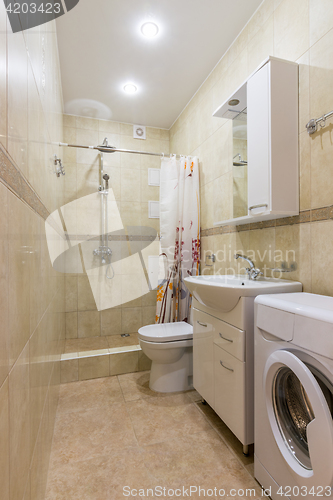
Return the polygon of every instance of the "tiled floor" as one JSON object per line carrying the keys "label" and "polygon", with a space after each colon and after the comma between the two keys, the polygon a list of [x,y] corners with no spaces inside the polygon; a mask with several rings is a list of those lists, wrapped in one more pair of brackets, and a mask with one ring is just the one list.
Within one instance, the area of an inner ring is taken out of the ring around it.
{"label": "tiled floor", "polygon": [[[66,384],[61,387],[49,473],[46,500],[119,500],[125,498],[123,487],[135,489],[138,498],[140,490],[161,486],[170,489],[195,487],[208,489],[223,488],[227,492],[231,489],[256,489],[252,499],[260,499],[261,490],[253,478],[253,454],[247,458],[243,456],[241,445],[216,415],[210,407],[201,403],[199,395],[194,391],[165,395],[151,392],[148,386],[149,372],[141,372]],[[202,493],[192,493],[191,499],[203,498]],[[175,498],[171,492],[160,498]],[[240,494],[232,498],[246,498]],[[135,498],[135,491],[129,498]],[[185,494],[177,498],[187,498]]]}

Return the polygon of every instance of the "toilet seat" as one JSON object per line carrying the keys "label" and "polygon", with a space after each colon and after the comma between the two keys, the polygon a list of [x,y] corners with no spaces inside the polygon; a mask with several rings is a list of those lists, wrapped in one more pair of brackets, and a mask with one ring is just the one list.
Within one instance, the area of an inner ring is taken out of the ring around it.
{"label": "toilet seat", "polygon": [[150,325],[142,327],[138,331],[139,335],[139,339],[153,343],[169,343],[175,341],[188,340],[193,338],[193,326],[185,322],[167,323]]}
{"label": "toilet seat", "polygon": [[145,340],[139,338],[141,348],[143,344],[149,346],[152,350],[156,349],[159,350],[175,348],[179,349],[180,348],[192,347],[193,345],[193,339],[179,340],[175,341],[153,342]]}

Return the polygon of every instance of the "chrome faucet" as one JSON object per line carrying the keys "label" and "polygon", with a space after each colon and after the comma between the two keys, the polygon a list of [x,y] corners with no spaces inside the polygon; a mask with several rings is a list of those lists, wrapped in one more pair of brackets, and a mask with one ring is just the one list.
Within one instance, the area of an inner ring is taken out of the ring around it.
{"label": "chrome faucet", "polygon": [[243,255],[236,253],[234,256],[235,259],[241,258],[248,262],[248,263],[250,267],[245,269],[250,279],[255,280],[258,276],[263,274],[259,269],[255,267],[255,265],[252,260],[251,260],[247,257]]}

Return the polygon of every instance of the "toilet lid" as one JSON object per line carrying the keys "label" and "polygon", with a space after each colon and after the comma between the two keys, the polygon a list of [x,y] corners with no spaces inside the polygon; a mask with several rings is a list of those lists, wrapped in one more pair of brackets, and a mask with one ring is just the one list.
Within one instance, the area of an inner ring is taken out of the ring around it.
{"label": "toilet lid", "polygon": [[152,342],[168,342],[180,340],[193,339],[193,326],[185,322],[176,322],[178,323],[173,323],[155,324],[142,327],[138,331],[140,339]]}

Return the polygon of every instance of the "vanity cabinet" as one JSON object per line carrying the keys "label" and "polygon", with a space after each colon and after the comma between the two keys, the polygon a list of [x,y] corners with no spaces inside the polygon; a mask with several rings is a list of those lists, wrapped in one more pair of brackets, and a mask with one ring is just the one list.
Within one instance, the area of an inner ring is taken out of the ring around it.
{"label": "vanity cabinet", "polygon": [[215,333],[215,318],[201,311],[194,309],[193,314],[194,333],[193,338],[193,365],[197,367],[193,372],[193,384],[196,389],[209,405],[214,407],[214,378],[213,361],[214,357],[213,348],[213,341]]}
{"label": "vanity cabinet", "polygon": [[244,445],[248,445],[254,442],[253,391],[253,319],[254,297],[242,297],[235,308],[231,311],[224,313],[206,307],[194,299],[193,304],[193,379],[194,387],[242,443]]}
{"label": "vanity cabinet", "polygon": [[[234,183],[236,174],[241,168],[246,169],[247,191],[243,196],[242,202],[244,207],[242,216],[235,215],[235,207],[240,205],[239,201],[233,200],[233,207],[234,218],[224,221],[214,221],[214,226],[242,224],[295,215],[299,214],[299,183],[298,160],[298,64],[269,56],[236,92],[228,98],[226,102],[215,111],[214,116],[232,119],[234,124],[242,117],[246,116],[246,129],[247,161],[233,163]],[[241,156],[239,151],[234,149],[234,157]]]}

